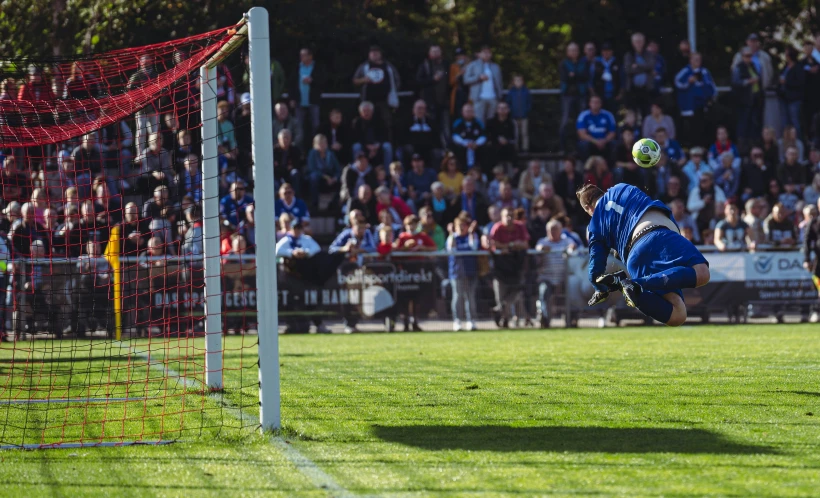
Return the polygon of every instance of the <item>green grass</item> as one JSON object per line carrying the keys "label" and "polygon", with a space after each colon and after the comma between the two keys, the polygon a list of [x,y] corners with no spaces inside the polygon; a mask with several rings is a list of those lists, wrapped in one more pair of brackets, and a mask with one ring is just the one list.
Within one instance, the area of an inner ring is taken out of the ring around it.
{"label": "green grass", "polygon": [[[529,496],[552,495],[654,496],[818,496],[820,474],[820,327],[805,325],[694,327],[674,330],[657,328],[590,330],[323,336],[286,336],[281,339],[282,389],[286,439],[351,494],[371,496]],[[268,439],[232,425],[221,431],[206,430],[192,441],[160,447],[0,452],[4,473],[0,474],[0,495],[102,496],[185,495],[329,496],[334,494],[318,488]],[[248,366],[238,370],[239,354],[226,357],[227,385],[248,381]],[[227,392],[229,400],[248,405],[248,393]],[[209,400],[208,417],[230,417]],[[240,338],[230,337],[227,346],[236,349]],[[254,351],[245,350],[245,363]]]}

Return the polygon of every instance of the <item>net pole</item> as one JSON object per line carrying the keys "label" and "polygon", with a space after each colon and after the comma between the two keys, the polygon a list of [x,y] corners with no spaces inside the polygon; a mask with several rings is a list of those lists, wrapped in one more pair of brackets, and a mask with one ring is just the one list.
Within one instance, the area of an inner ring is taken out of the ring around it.
{"label": "net pole", "polygon": [[222,347],[222,302],[219,213],[219,173],[217,143],[217,104],[215,88],[216,68],[205,65],[200,68],[201,88],[202,153],[203,223],[203,237],[205,296],[205,349],[206,386],[211,389],[218,390],[223,388]]}
{"label": "net pole", "polygon": [[275,240],[273,156],[272,111],[270,72],[269,22],[267,10],[261,7],[254,7],[248,12],[252,142],[252,152],[254,160],[255,196],[256,212],[262,213],[256,220],[257,260],[257,305],[260,396],[260,422],[262,431],[278,430],[281,426],[278,327],[278,299],[275,248]]}

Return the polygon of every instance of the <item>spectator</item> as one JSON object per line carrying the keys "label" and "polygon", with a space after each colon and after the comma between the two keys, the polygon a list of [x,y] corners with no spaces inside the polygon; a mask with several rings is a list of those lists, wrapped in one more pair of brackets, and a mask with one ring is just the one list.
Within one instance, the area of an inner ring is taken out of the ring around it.
{"label": "spectator", "polygon": [[445,225],[448,220],[446,219],[450,212],[450,205],[449,203],[452,198],[447,198],[445,194],[445,189],[443,183],[436,181],[431,186],[431,196],[427,205],[427,207],[432,208],[434,217],[439,224]]}
{"label": "spectator", "polygon": [[788,216],[786,208],[781,203],[777,203],[773,206],[771,215],[765,219],[763,224],[767,242],[771,243],[778,246],[792,246],[797,244],[797,229],[794,223]]}
{"label": "spectator", "polygon": [[664,58],[660,53],[660,48],[658,42],[655,40],[650,40],[647,46],[647,52],[653,56],[655,61],[653,71],[653,94],[657,96],[660,94],[660,90],[666,82],[666,62]]}
{"label": "spectator", "polygon": [[750,238],[755,244],[759,244],[765,242],[766,237],[764,232],[763,221],[768,209],[766,201],[761,198],[754,198],[746,201],[745,206],[745,213],[742,220],[750,227]]}
{"label": "spectator", "polygon": [[450,67],[447,62],[443,60],[441,47],[437,45],[431,45],[428,50],[428,56],[419,66],[416,72],[416,81],[420,88],[420,96],[438,129],[443,130],[446,134],[449,129],[449,94],[448,87],[449,81],[448,72]]}
{"label": "spectator", "polygon": [[451,198],[460,194],[461,185],[464,179],[464,174],[460,172],[458,160],[454,154],[448,153],[442,161],[441,166],[441,170],[438,174],[438,181],[441,182],[444,187],[446,195]]}
{"label": "spectator", "polygon": [[298,69],[295,73],[296,79],[291,82],[289,90],[291,98],[291,107],[295,108],[298,121],[304,126],[309,125],[308,129],[311,135],[315,135],[319,127],[320,115],[320,96],[326,80],[325,71],[321,64],[317,64],[314,59],[313,49],[304,46],[300,51],[300,61]]}
{"label": "spectator", "polygon": [[676,133],[674,121],[672,120],[671,116],[664,114],[661,102],[653,102],[650,107],[650,114],[644,118],[642,126],[642,137],[654,137],[659,129],[664,129],[665,133],[670,139],[674,140]]}
{"label": "spectator", "polygon": [[31,191],[31,184],[29,178],[17,168],[17,162],[14,155],[10,155],[5,158],[2,170],[0,170],[0,189],[2,189],[2,200],[6,202],[15,201],[24,203],[29,196]]}
{"label": "spectator", "polygon": [[779,80],[778,93],[780,98],[781,110],[781,117],[784,126],[789,125],[795,127],[797,136],[802,136],[801,127],[801,113],[805,90],[806,79],[803,67],[798,60],[799,55],[797,50],[791,46],[787,46],[785,52],[785,65],[779,76]]}
{"label": "spectator", "polygon": [[530,207],[539,189],[542,184],[552,184],[552,179],[551,174],[547,173],[540,160],[533,159],[528,162],[528,168],[520,175],[518,187],[518,194],[525,202],[526,208]]}
{"label": "spectator", "polygon": [[685,207],[685,202],[680,198],[673,198],[668,204],[671,210],[675,221],[681,230],[681,233],[687,232],[690,234],[686,238],[694,243],[700,243],[701,239],[695,220],[691,215],[686,212]]}
{"label": "spectator", "polygon": [[562,169],[557,178],[555,184],[555,191],[562,200],[566,207],[567,214],[573,216],[579,214],[579,207],[577,199],[574,193],[582,186],[583,182],[582,175],[577,171],[574,157],[565,157],[562,161]]}
{"label": "spectator", "polygon": [[559,66],[562,116],[559,130],[561,149],[565,151],[569,132],[568,128],[572,117],[579,115],[584,108],[587,98],[589,69],[580,57],[579,48],[576,42],[570,42],[566,48],[566,57]]}
{"label": "spectator", "polygon": [[394,233],[395,235],[395,229],[390,226],[381,226],[378,230],[378,236],[379,242],[377,246],[377,252],[383,257],[388,256],[392,251],[392,247],[395,240]]}
{"label": "spectator", "polygon": [[478,224],[465,215],[456,217],[446,242],[446,250],[452,254],[449,258],[448,276],[452,291],[451,308],[453,316],[453,331],[462,331],[462,323],[466,323],[466,330],[471,331],[477,329],[474,320],[479,315],[476,297],[476,290],[478,282],[478,258],[474,256],[457,256],[457,252],[478,251],[480,242],[476,230]]}
{"label": "spectator", "polygon": [[641,33],[634,33],[631,38],[632,51],[626,53],[624,57],[625,79],[625,105],[645,117],[648,113],[648,109],[654,87],[655,55],[645,49],[645,36]]}
{"label": "spectator", "polygon": [[584,184],[593,184],[605,192],[615,184],[613,175],[610,171],[606,161],[604,158],[596,155],[597,156],[590,156],[585,163],[585,169]]}
{"label": "spectator", "polygon": [[[816,116],[820,113],[820,92],[815,91],[816,88],[820,88],[820,30],[814,34],[814,40],[806,40],[803,45],[803,49],[804,57],[801,62],[805,76],[805,88],[806,92],[804,98],[804,125],[802,129],[809,132],[811,129],[812,118]],[[816,128],[812,132],[816,143],[820,144],[820,129]]]}
{"label": "spectator", "polygon": [[460,111],[462,107],[469,99],[469,89],[464,82],[464,76],[466,68],[470,62],[467,55],[461,47],[455,49],[455,61],[451,64],[449,73],[450,95],[449,110],[451,115],[455,118],[460,117]]}
{"label": "spectator", "polygon": [[546,225],[546,235],[537,241],[535,249],[544,253],[540,258],[537,270],[538,296],[538,320],[542,328],[549,328],[551,316],[550,307],[550,300],[556,289],[565,287],[567,269],[564,260],[564,254],[571,252],[576,248],[575,243],[569,238],[562,234],[563,226],[559,220],[551,220]]}
{"label": "spectator", "polygon": [[796,128],[790,125],[786,125],[783,130],[783,136],[777,142],[779,157],[779,162],[785,162],[788,148],[793,147],[797,149],[797,161],[802,163],[805,159],[805,148],[803,142],[798,137]]}
{"label": "spectator", "polygon": [[440,155],[440,149],[442,145],[441,134],[436,122],[428,117],[428,107],[424,100],[417,100],[413,107],[413,113],[410,122],[405,125],[402,140],[403,145],[402,150],[402,158],[409,167],[410,160],[413,154],[420,154],[426,161],[431,162]]}
{"label": "spectator", "polygon": [[162,217],[162,211],[169,207],[169,195],[168,188],[162,185],[159,185],[153,191],[153,197],[145,201],[142,212],[142,218],[148,222],[153,219]]}
{"label": "spectator", "polygon": [[248,205],[252,204],[254,200],[252,196],[246,193],[246,188],[244,182],[238,181],[232,184],[229,194],[220,200],[220,220],[223,224],[227,224],[232,227],[236,227],[244,218],[245,211]]}
{"label": "spectator", "polygon": [[[584,44],[583,49],[583,55],[580,59],[583,61],[590,72],[591,76],[593,63],[596,59],[597,55],[597,48],[594,42],[589,41]],[[591,77],[590,79],[587,81],[591,81]]]}
{"label": "spectator", "polygon": [[532,102],[529,89],[525,85],[523,76],[519,74],[514,74],[512,84],[509,89],[506,96],[506,101],[510,109],[513,122],[515,123],[518,141],[515,145],[522,151],[526,152],[529,151],[529,114],[532,108]]}
{"label": "spectator", "polygon": [[[392,213],[388,210],[383,210],[378,213],[379,224],[373,227],[374,233],[378,233],[382,229],[386,227],[390,228],[396,233],[400,233],[403,229],[403,223],[395,223]],[[356,220],[350,223],[352,224],[356,224]]]}
{"label": "spectator", "polygon": [[778,167],[777,172],[777,178],[781,185],[791,184],[800,189],[806,184],[806,168],[798,162],[798,148],[791,146],[786,149],[785,162]]}
{"label": "spectator", "polygon": [[740,179],[741,199],[745,202],[750,199],[755,197],[759,197],[765,194],[768,188],[769,181],[774,178],[774,168],[766,165],[763,150],[759,147],[753,147],[751,150],[749,160],[743,165]]}
{"label": "spectator", "polygon": [[377,243],[373,233],[368,230],[366,224],[360,223],[355,223],[350,227],[344,229],[334,240],[331,244],[328,251],[330,254],[339,253],[344,253],[348,259],[361,265],[362,261],[360,254],[377,252]]}
{"label": "spectator", "polygon": [[730,141],[728,131],[725,126],[719,126],[716,131],[716,141],[710,147],[707,154],[708,161],[715,171],[721,166],[720,157],[725,153],[730,153],[732,157],[732,168],[738,171],[740,170],[741,160],[740,154],[736,146]]}
{"label": "spectator", "polygon": [[436,221],[433,209],[429,206],[424,206],[419,211],[419,215],[421,232],[425,233],[435,242],[437,250],[444,250],[447,236],[444,231],[441,225]]}
{"label": "spectator", "polygon": [[366,153],[371,164],[376,165],[390,164],[393,158],[393,149],[387,134],[385,134],[385,125],[374,113],[375,105],[368,101],[362,101],[359,106],[359,116],[352,121],[352,138],[354,142],[352,148],[354,156],[363,151]]}
{"label": "spectator", "polygon": [[10,230],[21,217],[21,207],[18,201],[10,201],[2,211],[3,216],[0,219],[0,237],[6,238]]}
{"label": "spectator", "polygon": [[431,168],[426,168],[424,158],[419,154],[414,154],[411,159],[411,168],[404,176],[404,180],[403,185],[406,185],[408,198],[415,205],[423,205],[430,197],[430,188],[433,182],[437,181],[437,173]]}
{"label": "spectator", "polygon": [[234,127],[234,133],[237,145],[237,151],[238,155],[237,159],[238,167],[241,175],[246,178],[250,176],[248,173],[251,167],[252,137],[250,102],[250,94],[246,92],[241,94],[240,99],[240,105],[236,107],[232,115],[232,120]]}
{"label": "spectator", "polygon": [[803,201],[807,204],[815,205],[820,197],[820,173],[815,173],[811,184],[804,189],[803,194]]}
{"label": "spectator", "polygon": [[300,149],[293,144],[291,131],[287,129],[281,129],[278,134],[278,139],[273,151],[273,163],[275,184],[290,183],[299,196],[301,186],[301,181],[302,155]]}
{"label": "spectator", "polygon": [[[52,231],[52,255],[57,255],[69,258],[77,258],[82,252],[82,245],[80,227],[80,218],[77,206],[72,204],[67,207],[64,212],[64,221]],[[125,243],[125,248],[129,249],[128,242],[134,237],[129,237],[130,231],[121,235]],[[131,203],[135,213],[137,208],[135,204]],[[130,255],[137,255],[133,253]]]}
{"label": "spectator", "polygon": [[700,173],[698,182],[690,191],[687,204],[687,209],[692,215],[696,222],[698,229],[698,233],[705,239],[703,235],[706,231],[712,229],[712,223],[717,216],[722,211],[727,200],[725,194],[721,188],[715,185],[714,178],[714,174],[710,171],[705,171]]}
{"label": "spectator", "polygon": [[[245,209],[245,218],[239,222],[236,233],[244,237],[244,238],[247,243],[247,253],[255,253],[256,244],[255,233],[255,204],[248,204]],[[284,215],[279,218],[278,226],[280,226],[282,221],[288,215]],[[280,238],[277,236],[276,241]]]}
{"label": "spectator", "polygon": [[728,199],[732,199],[737,195],[740,181],[740,172],[733,167],[733,162],[734,158],[731,152],[728,151],[723,153],[719,156],[719,161],[720,165],[715,171],[716,184],[723,190]]}
{"label": "spectator", "polygon": [[[121,252],[123,256],[136,256],[145,247],[146,241],[142,231],[137,203],[129,202],[125,207],[123,213],[124,218],[120,230],[120,238],[122,241]],[[71,206],[73,214],[72,220],[75,224],[79,222],[78,214],[76,208]],[[65,222],[58,231],[70,229],[68,213]]]}
{"label": "spectator", "polygon": [[375,170],[371,167],[366,153],[360,151],[357,155],[355,162],[345,167],[342,172],[340,197],[342,202],[346,203],[354,197],[353,192],[358,191],[359,187],[366,184],[373,190],[378,186]]}
{"label": "spectator", "polygon": [[617,128],[615,118],[609,111],[602,109],[601,97],[593,96],[589,100],[589,108],[578,115],[576,127],[578,132],[578,151],[581,159],[585,160],[592,155],[601,155],[605,157],[611,157]]}
{"label": "spectator", "polygon": [[779,182],[776,178],[772,178],[769,182],[767,190],[764,196],[768,206],[773,206],[779,202],[780,195],[782,194],[782,190],[781,186]]}
{"label": "spectator", "polygon": [[[31,244],[36,240],[40,240],[44,244],[48,244],[48,237],[44,227],[36,222],[35,215],[35,208],[32,204],[27,202],[22,205],[21,210],[21,219],[11,227],[8,234],[9,248],[11,251],[12,260],[19,257],[30,257]],[[46,254],[50,249],[46,246]]]}
{"label": "spectator", "polygon": [[655,139],[661,147],[662,150],[669,160],[676,165],[682,167],[686,162],[686,158],[679,143],[676,140],[669,138],[666,128],[660,127],[655,130]]}
{"label": "spectator", "polygon": [[[803,268],[812,272],[814,282],[820,277],[820,252],[820,221],[820,217],[818,217],[806,228],[806,235],[803,239],[803,247],[804,259]],[[816,323],[820,317],[816,311],[812,313],[810,321]]]}
{"label": "spectator", "polygon": [[500,208],[506,208],[511,210],[515,210],[523,206],[519,198],[515,196],[511,183],[505,179],[499,183],[499,197],[496,205]]}
{"label": "spectator", "polygon": [[793,216],[799,207],[799,203],[801,202],[799,186],[794,184],[783,184],[783,192],[778,197],[779,203],[783,205],[786,210],[788,216]]}
{"label": "spectator", "polygon": [[747,150],[753,140],[760,135],[763,115],[764,98],[764,90],[760,73],[758,69],[752,61],[752,48],[745,47],[740,51],[741,57],[739,62],[732,67],[732,89],[737,117],[737,137],[741,147]]}
{"label": "spectator", "polygon": [[462,118],[456,120],[453,125],[453,133],[452,140],[454,144],[453,147],[461,163],[466,165],[468,169],[481,165],[482,160],[482,156],[487,139],[482,122],[477,119],[472,103],[467,103],[462,108]]}
{"label": "spectator", "polygon": [[[776,87],[776,76],[770,55],[766,51],[762,50],[759,36],[753,32],[746,38],[746,47],[751,48],[751,61],[756,71],[760,78],[760,83],[764,92]],[[777,104],[773,101],[770,102],[768,98],[764,98],[764,123],[770,127],[778,113]],[[738,52],[734,57],[732,63],[732,68],[742,61],[742,52]]]}
{"label": "spectator", "polygon": [[677,91],[677,98],[681,119],[681,141],[686,147],[702,143],[705,139],[704,129],[706,128],[706,108],[717,93],[715,84],[710,72],[702,66],[702,56],[698,53],[693,53],[690,58],[690,63],[675,76],[675,84]]}
{"label": "spectator", "polygon": [[341,168],[334,152],[329,150],[327,136],[318,133],[313,140],[313,147],[308,156],[307,173],[310,187],[311,207],[317,207],[319,203],[319,194],[325,192],[338,191],[338,185],[341,174]]}
{"label": "spectator", "polygon": [[392,196],[389,187],[382,186],[375,189],[376,202],[376,214],[380,213],[381,211],[386,210],[391,213],[394,223],[400,223],[407,217],[413,214],[412,210],[400,198]]}
{"label": "spectator", "polygon": [[693,147],[690,151],[690,161],[683,167],[682,171],[688,179],[688,189],[690,193],[693,189],[697,187],[700,181],[701,174],[707,172],[711,174],[713,173],[713,169],[709,163],[703,160],[704,152],[701,147]]}
{"label": "spectator", "polygon": [[449,218],[452,219],[458,216],[462,212],[467,214],[470,220],[475,220],[480,225],[484,225],[489,221],[486,214],[487,213],[488,203],[484,196],[476,190],[476,181],[470,176],[466,176],[462,182],[461,191],[459,195],[454,198],[451,203]]}
{"label": "spectator", "polygon": [[739,217],[739,209],[735,204],[727,203],[724,209],[725,218],[717,223],[715,227],[714,242],[719,252],[736,251],[744,251],[748,248],[754,249],[755,243],[751,239],[749,226]]}
{"label": "spectator", "polygon": [[489,236],[491,249],[499,254],[494,255],[494,264],[495,274],[493,280],[493,287],[496,303],[494,310],[496,314],[496,324],[501,328],[508,328],[512,306],[519,314],[525,310],[523,301],[522,276],[526,260],[526,251],[529,246],[529,235],[523,223],[514,221],[514,210],[508,207],[501,209],[501,221],[494,226]]}
{"label": "spectator", "polygon": [[185,195],[190,195],[196,203],[200,203],[202,199],[202,174],[199,165],[199,157],[190,153],[185,159],[183,163],[183,170],[180,174],[179,184],[181,192]]}
{"label": "spectator", "polygon": [[510,107],[506,102],[500,101],[497,105],[495,116],[487,122],[487,127],[488,145],[490,145],[492,151],[493,163],[505,163],[516,165],[517,161],[517,153],[516,146],[518,138],[516,125],[510,117]]}
{"label": "spectator", "polygon": [[203,244],[204,240],[201,209],[197,203],[185,210],[185,216],[189,226],[185,233],[181,248],[180,254],[190,256],[199,256],[203,254]]}
{"label": "spectator", "polygon": [[[352,198],[348,201],[348,212],[352,217],[355,213],[357,217],[356,221],[360,221],[372,225],[378,223],[377,201],[373,194],[372,188],[367,184],[363,184],[358,187],[356,197]],[[358,218],[360,215],[361,219]]]}
{"label": "spectator", "polygon": [[809,158],[808,171],[811,173],[816,173],[820,172],[820,148],[812,147],[809,154]]}
{"label": "spectator", "polygon": [[497,203],[500,195],[500,187],[501,183],[508,180],[503,166],[499,165],[494,167],[492,171],[493,175],[493,180],[488,184],[487,195],[491,204]]}
{"label": "spectator", "polygon": [[275,218],[279,218],[284,213],[288,213],[291,217],[300,219],[306,227],[310,220],[310,215],[307,204],[303,200],[296,197],[294,188],[289,183],[283,183],[279,189],[279,196],[275,203]]}
{"label": "spectator", "polygon": [[806,235],[808,230],[812,223],[818,216],[818,207],[814,204],[808,204],[803,207],[802,212],[803,218],[800,222],[798,226],[800,240],[803,241],[806,239]]}
{"label": "spectator", "polygon": [[[146,149],[148,145],[149,135],[159,132],[158,110],[156,105],[156,101],[151,101],[143,108],[136,113],[136,143],[138,153],[142,154]],[[133,90],[143,87],[158,77],[154,64],[154,57],[150,54],[142,54],[139,60],[139,70],[132,75],[129,79],[127,90]]]}
{"label": "spectator", "polygon": [[163,148],[162,139],[162,135],[158,133],[151,133],[148,138],[149,147],[141,152],[141,163],[140,178],[138,182],[138,190],[141,195],[145,196],[148,192],[152,192],[158,186],[162,185],[170,187],[169,179],[173,177],[173,171],[171,155],[167,150]]}
{"label": "spectator", "polygon": [[[361,100],[371,102],[379,116],[380,120],[386,130],[386,141],[393,143],[393,122],[392,117],[393,111],[399,107],[398,91],[401,85],[400,74],[392,64],[384,60],[381,48],[375,45],[370,47],[368,59],[357,68],[353,78],[354,85],[361,86]],[[392,161],[384,159],[387,164]]]}
{"label": "spectator", "polygon": [[[233,123],[229,120],[231,106],[227,100],[221,100],[217,105],[217,138],[219,155],[222,155],[233,164],[237,160],[238,156],[237,142],[236,140]],[[274,120],[274,128],[276,128],[276,120]]]}
{"label": "spectator", "polygon": [[407,201],[409,207],[415,211],[415,206],[413,202],[408,200],[408,190],[405,186],[404,181],[404,170],[401,162],[395,161],[390,164],[389,171],[388,187],[390,188],[392,195],[402,198],[406,203]]}
{"label": "spectator", "polygon": [[348,127],[344,124],[342,112],[338,109],[332,109],[329,114],[329,119],[328,123],[320,128],[320,133],[327,137],[330,150],[334,152],[340,164],[349,164],[350,160],[350,149],[352,142],[352,138]]}
{"label": "spectator", "polygon": [[769,165],[776,165],[783,161],[780,150],[779,141],[776,136],[776,133],[773,127],[768,126],[763,128],[761,137],[762,141],[761,145],[764,155],[765,163]]}
{"label": "spectator", "polygon": [[89,171],[93,177],[102,172],[104,161],[99,145],[97,143],[97,136],[95,131],[82,136],[82,144],[73,149],[71,156],[74,161],[76,169],[80,171]]}
{"label": "spectator", "polygon": [[590,86],[592,94],[602,98],[603,108],[614,114],[617,112],[622,97],[621,93],[622,72],[621,67],[614,55],[612,45],[607,42],[601,45],[601,55],[593,60],[590,70],[591,77]]}
{"label": "spectator", "polygon": [[534,247],[539,240],[547,236],[547,230],[546,225],[554,215],[547,204],[544,200],[538,199],[533,204],[532,211],[527,222],[527,230],[530,236],[530,246]]}
{"label": "spectator", "polygon": [[487,223],[481,227],[482,235],[482,248],[488,249],[491,247],[490,238],[489,238],[495,225],[501,221],[501,211],[495,204],[491,204],[487,210]]}
{"label": "spectator", "polygon": [[635,111],[631,109],[625,109],[623,113],[623,119],[618,124],[618,133],[622,133],[624,130],[628,129],[632,130],[634,135],[637,137],[641,136],[642,131],[638,121],[637,115]]}
{"label": "spectator", "polygon": [[287,102],[282,101],[275,103],[274,110],[274,115],[272,131],[274,140],[278,138],[283,130],[290,131],[291,141],[298,146],[301,146],[303,138],[303,129],[302,124],[295,117],[291,116]]}
{"label": "spectator", "polygon": [[[405,229],[393,243],[393,250],[405,252],[427,252],[436,251],[437,247],[434,241],[425,233],[419,230],[419,218],[414,215],[409,215],[404,220],[404,227]],[[415,299],[409,299],[407,302],[407,313],[405,314],[404,325],[405,331],[421,331],[416,316],[418,311]]]}
{"label": "spectator", "polygon": [[466,67],[463,79],[465,85],[469,87],[469,97],[474,106],[475,118],[483,125],[494,116],[497,103],[503,96],[503,88],[501,68],[497,64],[491,61],[492,53],[488,46],[483,46],[478,53],[478,57]]}
{"label": "spectator", "polygon": [[691,45],[688,40],[684,39],[679,42],[678,49],[672,67],[674,72],[677,73],[686,66],[689,62],[691,54]]}

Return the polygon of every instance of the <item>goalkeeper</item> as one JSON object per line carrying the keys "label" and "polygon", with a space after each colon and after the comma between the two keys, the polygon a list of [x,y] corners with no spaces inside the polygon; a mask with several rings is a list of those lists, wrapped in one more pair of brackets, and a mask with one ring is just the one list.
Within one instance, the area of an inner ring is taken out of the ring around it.
{"label": "goalkeeper", "polygon": [[[576,192],[581,206],[592,218],[588,228],[590,256],[589,277],[597,291],[589,301],[590,307],[605,300],[611,291],[621,290],[627,305],[638,309],[646,315],[669,326],[680,326],[685,322],[687,315],[681,289],[699,287],[708,283],[710,276],[708,262],[692,243],[682,236],[669,208],[659,201],[654,201],[638,188],[625,184],[617,184],[605,193],[595,186],[587,183]],[[626,265],[629,275],[622,271],[604,275],[609,249],[615,249],[619,257]]]}

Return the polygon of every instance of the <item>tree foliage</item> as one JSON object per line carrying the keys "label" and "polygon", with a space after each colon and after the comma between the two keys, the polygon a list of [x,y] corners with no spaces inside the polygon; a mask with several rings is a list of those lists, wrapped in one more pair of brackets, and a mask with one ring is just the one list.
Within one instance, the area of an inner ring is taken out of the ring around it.
{"label": "tree foliage", "polygon": [[[506,74],[519,71],[527,76],[532,87],[553,87],[558,83],[556,67],[568,40],[612,42],[619,54],[628,48],[630,33],[640,30],[660,42],[663,53],[673,54],[679,40],[686,37],[686,0],[554,0],[546,2],[495,0],[265,0],[261,2],[207,0],[0,0],[0,51],[6,55],[38,57],[75,55],[162,41],[228,25],[255,4],[265,6],[270,12],[273,53],[286,66],[295,64],[300,46],[312,45],[318,57],[328,64],[331,75],[330,90],[350,90],[350,75],[365,56],[369,45],[378,42],[404,75],[411,75],[424,54],[426,45],[439,42],[449,54],[457,45],[471,51],[486,43],[492,47]],[[717,76],[725,75],[732,55],[750,32],[761,32],[770,48],[779,50],[783,38],[804,35],[817,26],[819,9],[813,0],[697,0],[698,47]]]}

